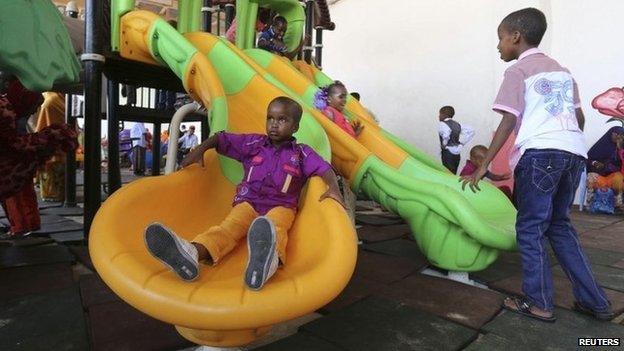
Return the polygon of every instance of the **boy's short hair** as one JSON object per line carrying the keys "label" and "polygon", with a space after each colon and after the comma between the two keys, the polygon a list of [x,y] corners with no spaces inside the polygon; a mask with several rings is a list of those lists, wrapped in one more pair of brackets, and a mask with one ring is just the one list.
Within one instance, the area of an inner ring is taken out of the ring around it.
{"label": "boy's short hair", "polygon": [[296,123],[299,124],[303,113],[301,105],[294,100],[286,96],[280,96],[275,98],[270,102],[269,106],[275,103],[282,104],[289,115],[292,116]]}
{"label": "boy's short hair", "polygon": [[279,23],[281,23],[283,25],[287,25],[288,23],[285,17],[278,15],[273,19],[272,24],[275,25]]}
{"label": "boy's short hair", "polygon": [[479,157],[483,157],[487,154],[488,148],[485,146],[480,144],[478,145],[473,146],[470,151],[470,157],[472,158]]}
{"label": "boy's short hair", "polygon": [[453,107],[448,105],[442,107],[439,112],[445,115],[450,118],[453,118],[455,114],[455,111]]}
{"label": "boy's short hair", "polygon": [[526,8],[511,13],[502,20],[501,24],[508,32],[512,32],[516,31],[520,33],[525,40],[527,44],[534,46],[538,46],[540,43],[544,35],[547,28],[547,22],[544,13],[535,8]]}

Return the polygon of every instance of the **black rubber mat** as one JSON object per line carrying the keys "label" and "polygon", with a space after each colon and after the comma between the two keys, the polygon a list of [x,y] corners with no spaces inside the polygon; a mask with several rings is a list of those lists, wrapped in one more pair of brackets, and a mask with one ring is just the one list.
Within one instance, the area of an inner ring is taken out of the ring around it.
{"label": "black rubber mat", "polygon": [[141,350],[178,350],[194,345],[180,336],[173,326],[154,319],[138,311],[122,301],[91,305],[87,311],[87,315],[91,338],[91,350],[96,351]]}
{"label": "black rubber mat", "polygon": [[332,344],[329,342],[304,332],[298,332],[298,333],[270,344],[253,349],[259,351],[283,351],[287,350],[306,351],[342,351],[344,349]]}
{"label": "black rubber mat", "polygon": [[30,351],[69,350],[89,350],[89,345],[85,320],[80,302],[80,298],[77,287],[56,291],[51,291],[44,294],[33,294],[14,299],[0,299],[0,319],[3,324],[0,330],[0,350],[26,350]]}
{"label": "black rubber mat", "polygon": [[72,243],[82,243],[84,240],[84,230],[72,230],[72,231],[53,233],[48,234],[50,238],[59,243],[67,244]]}
{"label": "black rubber mat", "polygon": [[33,231],[31,235],[42,235],[54,233],[76,231],[83,230],[84,224],[69,220],[64,222],[56,223],[42,223],[41,227],[38,231]]}
{"label": "black rubber mat", "polygon": [[84,211],[82,207],[76,206],[72,207],[60,206],[58,207],[52,207],[40,210],[41,215],[42,214],[47,214],[63,216],[82,216]]}
{"label": "black rubber mat", "polygon": [[66,289],[70,288],[73,284],[73,275],[70,263],[53,263],[53,264],[30,266],[18,267],[6,269],[0,269],[0,282],[6,282],[0,285],[0,300],[4,300],[21,297],[31,294],[37,294]]}
{"label": "black rubber mat", "polygon": [[473,329],[478,329],[494,317],[500,310],[505,295],[497,292],[468,285],[442,278],[417,273],[385,287],[375,294],[398,303],[403,303],[420,310],[428,312],[443,318],[448,319]]}
{"label": "black rubber mat", "polygon": [[68,262],[74,262],[75,258],[68,250],[66,247],[57,245],[44,245],[46,246],[23,247],[0,247],[0,268],[18,267],[45,264]]}
{"label": "black rubber mat", "polygon": [[379,226],[384,225],[391,225],[405,223],[405,221],[400,217],[390,213],[386,214],[360,214],[356,213],[355,219],[357,224],[379,225]]}
{"label": "black rubber mat", "polygon": [[364,225],[357,229],[357,234],[359,239],[366,243],[382,241],[401,238],[407,237],[411,235],[411,230],[407,224],[396,224],[392,225],[381,226],[373,225]]}
{"label": "black rubber mat", "polygon": [[89,253],[88,247],[84,245],[67,245],[69,251],[75,256],[77,260],[92,271],[95,272],[95,269]]}
{"label": "black rubber mat", "polygon": [[[592,317],[562,308],[555,308],[556,323],[546,323],[505,310],[482,328],[484,335],[464,350],[571,350],[584,349],[583,347],[579,348],[579,338],[615,338],[624,339],[624,327],[618,324],[605,322],[598,322]],[[619,349],[622,347],[588,347],[586,349]]]}
{"label": "black rubber mat", "polygon": [[121,301],[119,297],[112,291],[96,273],[92,274],[86,274],[81,276],[79,281],[80,291],[83,306],[87,309],[95,305]]}
{"label": "black rubber mat", "polygon": [[458,350],[476,338],[477,331],[416,309],[407,305],[379,298],[369,297],[341,310],[304,325],[300,329],[347,350],[369,351],[386,350]]}
{"label": "black rubber mat", "polygon": [[19,247],[37,246],[49,244],[54,243],[53,239],[47,237],[43,237],[27,236],[27,237],[16,239],[8,239],[0,240],[0,247],[18,246]]}

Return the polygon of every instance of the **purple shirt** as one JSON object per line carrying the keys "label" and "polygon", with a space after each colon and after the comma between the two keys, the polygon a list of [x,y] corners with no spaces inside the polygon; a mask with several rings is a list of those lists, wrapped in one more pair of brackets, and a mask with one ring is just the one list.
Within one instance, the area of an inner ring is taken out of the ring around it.
{"label": "purple shirt", "polygon": [[297,144],[295,138],[277,147],[273,146],[266,135],[258,134],[235,134],[220,132],[218,136],[217,152],[242,163],[244,171],[244,178],[237,187],[236,194],[233,201],[233,205],[245,202],[249,202],[260,215],[265,215],[272,207],[281,206],[292,208],[297,208],[300,193],[308,178],[312,176],[321,176],[332,167],[309,146],[304,144]]}

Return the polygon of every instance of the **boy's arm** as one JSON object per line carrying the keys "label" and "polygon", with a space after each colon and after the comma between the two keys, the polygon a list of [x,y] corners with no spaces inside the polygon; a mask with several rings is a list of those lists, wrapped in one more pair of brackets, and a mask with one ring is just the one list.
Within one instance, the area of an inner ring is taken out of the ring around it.
{"label": "boy's arm", "polygon": [[585,119],[584,114],[582,110],[583,109],[579,107],[575,109],[576,115],[577,123],[579,127],[583,132],[584,129]]}
{"label": "boy's arm", "polygon": [[203,142],[192,151],[181,161],[180,166],[184,168],[194,163],[199,163],[204,168],[204,161],[203,154],[208,150],[217,147],[218,143],[218,136],[219,135],[215,134],[210,137]]}
{"label": "boy's arm", "polygon": [[483,162],[472,175],[461,177],[460,182],[462,182],[462,190],[468,184],[473,192],[480,189],[478,186],[479,181],[486,175],[489,164],[500,150],[513,131],[516,123],[516,116],[508,112],[501,111],[502,113],[502,119],[496,131],[485,158]]}
{"label": "boy's arm", "polygon": [[311,38],[310,35],[306,34],[303,40],[301,40],[298,46],[292,51],[286,54],[285,56],[292,61],[296,56],[302,48],[304,44],[307,44]]}
{"label": "boy's arm", "polygon": [[332,168],[329,168],[321,177],[328,186],[328,190],[320,196],[319,201],[327,198],[331,198],[335,200],[344,207],[345,207],[339,188],[336,176]]}
{"label": "boy's arm", "polygon": [[506,180],[511,178],[511,172],[506,173],[501,175],[500,174],[496,174],[489,171],[487,171],[485,177],[486,177],[493,181],[501,181]]}

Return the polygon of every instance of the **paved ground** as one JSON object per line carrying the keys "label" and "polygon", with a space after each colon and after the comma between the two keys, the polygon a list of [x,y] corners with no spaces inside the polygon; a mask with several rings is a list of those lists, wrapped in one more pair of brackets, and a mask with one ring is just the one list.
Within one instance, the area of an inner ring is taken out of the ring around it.
{"label": "paved ground", "polygon": [[[555,278],[557,323],[551,324],[535,321],[501,309],[502,300],[509,293],[520,294],[520,270],[518,253],[504,252],[497,261],[484,271],[469,275],[477,287],[438,277],[442,273],[431,269],[413,241],[408,226],[395,217],[362,206],[358,214],[360,245],[357,268],[347,288],[333,301],[315,313],[277,327],[268,337],[245,349],[268,350],[433,350],[548,350],[595,349],[578,346],[579,338],[617,338],[621,343],[624,334],[624,216],[594,215],[573,210],[573,221],[585,246],[597,279],[606,290],[618,315],[612,322],[601,322],[572,310],[573,302],[570,285],[556,261],[551,261]],[[56,204],[43,203],[42,207],[43,229],[31,238],[20,241],[0,241],[0,350],[192,350],[198,348],[181,338],[171,326],[155,320],[132,308],[112,293],[93,270],[86,248],[82,245],[81,208],[61,208]],[[603,349],[624,349],[621,345]]]}

